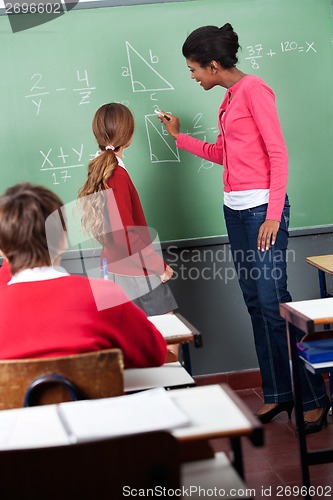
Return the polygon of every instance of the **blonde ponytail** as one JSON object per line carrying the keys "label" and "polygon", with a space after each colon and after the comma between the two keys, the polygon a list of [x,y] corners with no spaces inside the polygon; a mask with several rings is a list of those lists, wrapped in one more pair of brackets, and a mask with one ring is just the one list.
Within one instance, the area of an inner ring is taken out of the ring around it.
{"label": "blonde ponytail", "polygon": [[[122,148],[126,147],[130,142],[132,138],[134,130],[134,120],[131,111],[125,106],[119,103],[109,103],[100,107],[95,114],[92,125],[94,135],[101,151],[99,155],[89,162],[87,179],[84,185],[79,192],[80,205],[83,210],[83,214],[81,220],[83,231],[90,236],[94,236],[97,240],[103,244],[104,236],[109,229],[105,226],[108,222],[105,206],[105,198],[103,191],[108,188],[108,182],[113,175],[118,164],[116,153]],[[88,196],[99,192],[101,196]]]}
{"label": "blonde ponytail", "polygon": [[103,243],[105,231],[105,197],[101,192],[101,196],[88,196],[103,191],[108,188],[107,182],[112,176],[118,165],[118,162],[115,153],[111,150],[103,150],[97,157],[90,161],[88,168],[88,176],[84,186],[79,190],[80,205],[83,212],[81,220],[82,228],[85,234],[95,237],[101,243]]}

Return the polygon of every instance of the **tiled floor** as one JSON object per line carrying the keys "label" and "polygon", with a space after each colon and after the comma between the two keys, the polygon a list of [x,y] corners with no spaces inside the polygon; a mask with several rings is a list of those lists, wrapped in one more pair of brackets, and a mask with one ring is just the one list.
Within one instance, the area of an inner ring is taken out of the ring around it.
{"label": "tiled floor", "polygon": [[[289,422],[287,413],[283,412],[270,423],[264,425],[265,443],[264,447],[256,448],[246,439],[242,440],[246,487],[256,489],[256,500],[265,499],[286,499],[305,498],[301,494],[297,494],[297,487],[302,487],[298,443],[295,433],[294,412]],[[333,499],[333,463],[320,465],[310,466],[311,485],[316,488],[317,495],[312,496],[314,500],[323,500],[329,498]],[[321,449],[329,447],[333,448],[333,423],[332,416],[328,416],[328,427],[318,433],[307,436],[308,449]],[[235,391],[253,412],[259,409],[262,404],[262,393],[260,389],[248,389]],[[212,442],[214,450],[228,451],[228,442],[224,440]],[[292,486],[296,487],[293,492]]]}

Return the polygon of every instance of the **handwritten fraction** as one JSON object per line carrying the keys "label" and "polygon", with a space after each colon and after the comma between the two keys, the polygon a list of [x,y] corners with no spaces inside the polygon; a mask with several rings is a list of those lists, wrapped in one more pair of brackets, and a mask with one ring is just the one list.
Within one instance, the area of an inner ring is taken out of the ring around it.
{"label": "handwritten fraction", "polygon": [[274,51],[272,48],[266,49],[263,44],[248,45],[246,48],[248,56],[244,59],[250,61],[251,65],[253,69],[259,69],[260,67],[259,63],[266,57],[272,58],[278,55],[286,55],[294,53],[301,53],[305,54],[312,53],[317,53],[317,50],[313,41],[311,42],[306,41],[299,43],[295,41],[282,41],[278,47]]}
{"label": "handwritten fraction", "polygon": [[44,77],[42,73],[34,73],[30,78],[31,82],[30,90],[25,96],[25,98],[31,101],[36,116],[39,116],[42,111],[42,105],[47,98],[52,94],[60,94],[66,92],[72,92],[74,95],[74,101],[78,106],[90,104],[91,93],[96,90],[96,87],[90,84],[88,73],[86,69],[82,71],[76,69],[75,84],[74,88],[60,87],[55,88],[52,90],[48,90],[48,88],[44,82]]}
{"label": "handwritten fraction", "polygon": [[50,148],[39,151],[41,165],[39,171],[51,174],[53,183],[54,185],[58,185],[61,183],[65,183],[72,178],[71,172],[76,169],[85,168],[90,160],[95,157],[96,152],[92,153],[86,152],[83,144],[78,145],[80,146],[66,148],[62,146],[55,148]]}

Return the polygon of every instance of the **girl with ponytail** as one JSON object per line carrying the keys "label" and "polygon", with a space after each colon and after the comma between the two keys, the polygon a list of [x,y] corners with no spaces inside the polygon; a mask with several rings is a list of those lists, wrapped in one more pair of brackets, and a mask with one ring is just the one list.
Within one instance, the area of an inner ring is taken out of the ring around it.
{"label": "girl with ponytail", "polygon": [[108,277],[122,287],[129,298],[149,315],[164,314],[178,308],[167,282],[172,277],[173,271],[163,260],[162,256],[153,248],[152,239],[138,194],[122,159],[123,152],[131,143],[134,131],[134,120],[131,111],[124,105],[117,103],[109,103],[100,107],[95,114],[92,126],[93,132],[100,150],[97,156],[89,163],[87,180],[79,192],[80,203],[83,209],[82,224],[86,233],[95,237],[102,244],[101,260],[106,262]]}

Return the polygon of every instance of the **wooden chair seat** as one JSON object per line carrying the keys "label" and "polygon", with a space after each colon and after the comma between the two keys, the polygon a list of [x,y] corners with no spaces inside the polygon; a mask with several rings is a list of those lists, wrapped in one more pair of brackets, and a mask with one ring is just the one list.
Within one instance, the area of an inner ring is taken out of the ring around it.
{"label": "wooden chair seat", "polygon": [[[22,407],[27,389],[34,380],[42,375],[55,373],[69,379],[77,388],[81,394],[83,399],[95,399],[122,395],[124,391],[123,374],[124,367],[122,351],[118,348],[52,358],[35,358],[15,360],[0,360],[0,409],[6,409]],[[69,394],[63,386],[55,383],[51,383],[38,387],[37,404],[46,404],[57,403],[70,400]]]}

